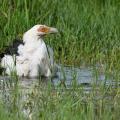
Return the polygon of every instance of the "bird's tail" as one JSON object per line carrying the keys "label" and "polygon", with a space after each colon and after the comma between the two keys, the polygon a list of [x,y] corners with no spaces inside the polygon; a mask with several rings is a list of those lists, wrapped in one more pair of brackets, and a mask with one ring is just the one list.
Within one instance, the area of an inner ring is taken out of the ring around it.
{"label": "bird's tail", "polygon": [[[1,64],[0,65],[0,76],[4,70],[4,69],[1,65]],[[3,57],[4,57],[3,53],[0,53],[0,63],[1,63],[2,58]]]}
{"label": "bird's tail", "polygon": [[1,67],[6,69],[5,73],[6,72],[9,76],[14,69],[15,72],[15,61],[14,63],[15,59],[15,56],[7,55],[5,55],[1,60]]}

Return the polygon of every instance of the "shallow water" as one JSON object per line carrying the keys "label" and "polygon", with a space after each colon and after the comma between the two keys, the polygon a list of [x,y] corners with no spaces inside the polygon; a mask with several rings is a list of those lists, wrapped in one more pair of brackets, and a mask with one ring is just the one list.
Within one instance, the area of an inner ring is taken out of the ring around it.
{"label": "shallow water", "polygon": [[[39,84],[39,82],[43,82],[41,83],[46,84],[51,81],[51,83],[55,86],[59,85],[61,82],[65,84],[68,87],[66,88],[70,88],[71,84],[76,80],[76,84],[77,83],[80,85],[88,86],[94,83],[98,84],[98,86],[101,82],[102,83],[106,85],[114,85],[116,82],[114,80],[112,77],[112,75],[109,77],[106,76],[102,70],[98,67],[92,68],[94,67],[84,67],[80,68],[70,67],[71,66],[67,67],[64,67],[60,66],[59,68],[56,76],[52,78],[46,78],[42,77],[38,80],[37,78],[19,78],[19,84],[20,88],[23,88],[28,89],[33,86],[37,84]],[[1,76],[0,79],[0,88],[2,88],[3,82],[6,81],[5,83],[7,83],[7,81],[11,81],[12,78],[8,76]],[[120,83],[118,83],[116,84],[120,84]]]}
{"label": "shallow water", "polygon": [[[103,69],[102,69],[99,67],[94,67],[96,68],[90,67],[84,67],[80,68],[70,67],[64,67],[60,66],[57,73],[56,77],[52,78],[44,78],[42,77],[38,79],[32,78],[33,79],[25,78],[21,78],[17,79],[20,81],[16,82],[16,78],[14,81],[14,78],[7,76],[1,76],[0,79],[0,99],[3,100],[7,108],[11,107],[13,103],[13,96],[16,97],[17,94],[17,98],[14,98],[17,101],[15,102],[20,101],[18,103],[19,108],[24,114],[26,118],[29,118],[30,113],[31,115],[30,109],[31,109],[29,105],[25,107],[24,105],[28,103],[32,100],[31,97],[35,95],[33,94],[40,95],[41,95],[42,91],[44,94],[44,87],[46,90],[46,86],[49,83],[53,85],[53,90],[51,91],[53,94],[57,94],[57,90],[54,89],[62,83],[67,89],[68,90],[72,90],[74,89],[70,86],[73,82],[73,81],[77,83],[77,85],[81,85],[83,86],[82,89],[86,95],[92,92],[92,84],[98,85],[98,87],[101,83],[106,85],[107,86],[111,85],[114,87],[115,87],[116,81],[115,83],[111,74],[110,77],[109,77],[105,75]],[[95,88],[96,94],[96,96],[94,97],[94,101],[98,101],[97,100],[102,98],[103,97],[100,92],[102,90]],[[114,91],[110,94],[107,93],[103,95],[107,101],[113,101]],[[17,89],[15,88],[18,87],[20,92],[16,94],[15,93]],[[95,106],[95,110],[96,112],[99,108],[96,104]],[[111,107],[112,109],[113,105],[110,103],[108,106],[109,108]],[[35,91],[36,89],[37,87],[37,92]],[[85,99],[83,95],[83,100]],[[120,83],[116,83],[118,84],[120,85]],[[35,102],[35,101],[31,101],[33,102]]]}

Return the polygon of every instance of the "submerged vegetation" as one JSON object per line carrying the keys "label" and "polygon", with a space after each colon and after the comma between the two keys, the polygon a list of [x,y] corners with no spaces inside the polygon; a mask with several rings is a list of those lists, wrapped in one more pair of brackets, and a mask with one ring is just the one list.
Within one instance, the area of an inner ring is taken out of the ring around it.
{"label": "submerged vegetation", "polygon": [[[51,88],[51,82],[44,86],[39,80],[33,88],[26,90],[28,89],[21,89],[19,85],[19,78],[13,78],[7,82],[0,82],[1,95],[0,102],[0,120],[21,120],[25,119],[40,120],[91,120],[119,120],[120,102],[120,89],[119,85],[120,77],[120,14],[120,1],[118,0],[51,0],[0,0],[0,53],[4,53],[6,46],[10,44],[14,39],[22,39],[23,33],[36,24],[45,24],[49,26],[54,26],[59,29],[59,34],[55,37],[46,37],[45,40],[47,44],[50,44],[54,50],[55,56],[55,60],[59,63],[65,65],[82,66],[104,66],[102,70],[101,67],[99,70],[95,68],[94,73],[97,81],[97,75],[100,72],[104,72],[105,76],[105,80],[112,76],[113,80],[116,81],[115,86],[102,84],[95,84],[94,81],[91,85],[89,92],[85,91],[84,86],[78,85],[74,76],[73,77],[73,82],[70,89],[66,89],[64,81],[60,81],[60,85]],[[24,95],[24,91],[26,94]],[[19,99],[23,99],[22,101]]]}

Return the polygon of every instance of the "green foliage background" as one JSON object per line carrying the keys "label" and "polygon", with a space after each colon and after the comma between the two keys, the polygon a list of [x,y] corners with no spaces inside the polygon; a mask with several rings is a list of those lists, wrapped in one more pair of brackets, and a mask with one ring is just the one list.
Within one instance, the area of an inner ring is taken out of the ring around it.
{"label": "green foliage background", "polygon": [[[30,92],[25,96],[28,96],[27,101],[23,101],[23,104],[21,103],[20,98],[22,94],[18,88],[19,88],[16,83],[20,83],[18,79],[6,83],[10,90],[6,91],[3,84],[2,86],[2,90],[0,90],[2,97],[6,97],[4,100],[0,99],[0,120],[14,120],[18,119],[21,120],[25,119],[42,120],[103,120],[119,120],[120,102],[120,92],[119,83],[120,77],[119,73],[120,69],[120,0],[0,0],[0,53],[4,52],[5,48],[16,38],[18,39],[22,39],[22,34],[36,24],[46,24],[46,25],[58,28],[59,34],[55,36],[46,36],[45,41],[48,44],[54,49],[55,56],[57,63],[80,66],[85,65],[91,65],[96,66],[96,64],[105,66],[105,80],[110,77],[111,78],[110,74],[112,73],[113,77],[116,81],[116,85],[113,87],[112,85],[108,86],[103,84],[101,85],[93,84],[90,89],[86,93],[82,86],[75,84],[76,79],[77,78],[73,77],[73,86],[71,86],[71,90],[67,90],[65,87],[58,86],[57,90],[49,89],[44,89],[42,85],[28,90]],[[23,113],[23,108],[26,109],[27,108],[31,110],[29,115],[27,118]],[[97,81],[98,77],[99,71],[95,69],[95,76]],[[24,88],[23,91],[24,94]]]}
{"label": "green foliage background", "polygon": [[56,38],[51,36],[46,38],[46,42],[54,48],[56,60],[61,60],[62,63],[69,64],[74,64],[78,65],[84,62],[87,63],[101,62],[104,63],[112,63],[112,67],[115,62],[119,62],[120,56],[120,28],[120,1],[118,0],[80,0],[8,0],[0,0],[0,51],[4,51],[4,46],[10,44],[11,41],[16,38],[21,38],[23,33],[36,24],[44,24],[58,28],[60,34]]}

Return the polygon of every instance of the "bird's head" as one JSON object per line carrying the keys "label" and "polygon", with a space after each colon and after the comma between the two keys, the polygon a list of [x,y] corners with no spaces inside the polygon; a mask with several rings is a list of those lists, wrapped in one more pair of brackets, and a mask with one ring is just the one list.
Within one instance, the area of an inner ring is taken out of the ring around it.
{"label": "bird's head", "polygon": [[29,30],[25,33],[23,37],[24,41],[26,41],[26,39],[39,39],[48,34],[54,34],[58,32],[59,31],[55,28],[46,26],[47,25],[36,25],[34,26]]}

